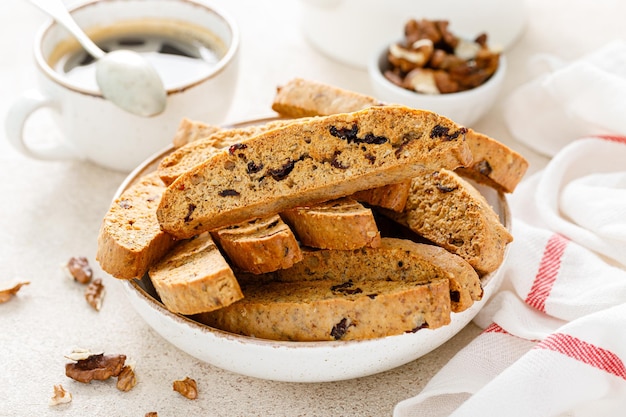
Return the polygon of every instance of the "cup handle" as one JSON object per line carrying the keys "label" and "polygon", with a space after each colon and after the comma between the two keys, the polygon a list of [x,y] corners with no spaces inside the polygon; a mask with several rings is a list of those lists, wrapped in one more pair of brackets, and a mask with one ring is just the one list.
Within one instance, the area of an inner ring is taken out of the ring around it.
{"label": "cup handle", "polygon": [[28,144],[24,135],[24,128],[27,121],[37,109],[46,107],[58,110],[58,106],[52,98],[44,95],[39,91],[34,89],[25,91],[13,104],[8,111],[5,122],[6,136],[13,147],[21,153],[34,159],[49,160],[80,159],[75,150],[62,142],[40,144],[34,145]]}

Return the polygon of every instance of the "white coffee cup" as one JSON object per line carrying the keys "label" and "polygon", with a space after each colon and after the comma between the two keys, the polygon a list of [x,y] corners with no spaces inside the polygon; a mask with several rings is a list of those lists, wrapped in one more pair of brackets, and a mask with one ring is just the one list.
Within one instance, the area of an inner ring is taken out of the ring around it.
{"label": "white coffee cup", "polygon": [[[51,62],[75,42],[67,31],[58,24],[51,22],[42,27],[35,38],[34,56],[37,69],[38,87],[23,92],[7,113],[6,125],[7,137],[12,145],[25,155],[41,160],[83,159],[114,170],[130,171],[148,157],[171,143],[177,128],[183,118],[218,124],[224,120],[232,102],[237,81],[240,34],[235,22],[221,11],[194,0],[95,0],[72,9],[71,14],[80,26],[93,38],[110,36],[118,30],[139,27],[143,31],[150,28],[166,37],[171,35],[192,43],[200,38],[204,41],[213,40],[212,45],[216,51],[216,62],[191,74],[185,79],[178,80],[176,64],[169,63],[170,81],[162,74],[167,92],[167,107],[161,114],[149,118],[130,114],[104,99],[96,85],[91,86],[71,78]],[[27,121],[41,117],[34,112],[44,108],[50,110],[60,134],[43,139],[25,137]]]}

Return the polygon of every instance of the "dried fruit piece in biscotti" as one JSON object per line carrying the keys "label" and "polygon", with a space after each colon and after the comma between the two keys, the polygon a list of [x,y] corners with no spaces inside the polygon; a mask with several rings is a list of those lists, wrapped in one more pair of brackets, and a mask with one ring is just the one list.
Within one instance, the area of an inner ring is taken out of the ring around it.
{"label": "dried fruit piece in biscotti", "polygon": [[491,272],[498,268],[503,261],[506,245],[514,239],[501,222],[499,217],[483,196],[477,189],[454,172],[447,170],[441,170],[419,176],[414,178],[405,210],[402,214],[387,212],[384,214],[405,225],[418,234],[464,259],[481,274]]}
{"label": "dried fruit piece in biscotti", "polygon": [[275,120],[268,123],[233,129],[221,129],[203,137],[193,141],[175,150],[171,153],[163,158],[158,167],[158,171],[161,178],[166,185],[170,184],[180,175],[209,158],[222,148],[227,147],[235,143],[242,142],[249,138],[261,133],[284,126],[292,122],[292,120]]}
{"label": "dried fruit piece in biscotti", "polygon": [[295,263],[301,261],[302,255],[297,239],[292,231],[277,214],[263,218],[260,218],[219,229],[213,232],[212,235],[234,265],[241,270],[257,274],[268,272],[291,267]]}
{"label": "dried fruit piece in biscotti", "polygon": [[98,245],[96,258],[103,270],[115,277],[124,279],[141,278],[148,269],[151,264],[162,256],[173,246],[175,241],[172,236],[162,231],[156,216],[156,210],[163,192],[166,188],[155,172],[143,177],[120,195],[111,205],[102,222],[98,238]]}
{"label": "dried fruit piece in biscotti", "polygon": [[278,87],[271,108],[282,116],[296,118],[310,116],[316,116],[357,111],[365,108],[382,104],[381,102],[371,97],[318,82],[299,78],[295,78],[284,85]]}
{"label": "dried fruit piece in biscotti", "polygon": [[448,279],[450,283],[451,310],[455,312],[463,311],[482,298],[483,291],[479,277],[473,267],[460,257],[440,247],[429,244],[417,243],[407,239],[391,238],[386,237],[381,239],[380,247],[365,247],[354,250],[315,250],[303,248],[303,260],[290,268],[259,276],[238,275],[240,282],[259,281],[295,282],[309,280],[332,280],[337,282],[382,280],[391,281],[395,280],[425,282],[435,279]]}
{"label": "dried fruit piece in biscotti", "polygon": [[280,212],[300,205],[313,204],[350,195],[358,191],[406,180],[428,169],[454,168],[471,162],[471,156],[464,140],[465,129],[446,118],[431,112],[399,106],[370,107],[362,111],[316,118],[303,122],[298,122],[260,134],[242,143],[234,144],[226,151],[221,152],[182,175],[164,191],[157,213],[162,229],[180,238],[190,237],[201,232]]}
{"label": "dried fruit piece in biscotti", "polygon": [[210,311],[229,305],[243,297],[241,290],[232,270],[220,252],[209,233],[204,233],[195,238],[179,243],[175,248],[149,269],[149,276],[157,292],[166,308],[174,313],[193,314]]}
{"label": "dried fruit piece in biscotti", "polygon": [[301,206],[281,212],[280,215],[296,234],[303,245],[316,248],[329,249],[355,249],[365,246],[377,247],[380,243],[380,235],[372,211],[351,198],[342,198],[311,206]]}
{"label": "dried fruit piece in biscotti", "polygon": [[226,331],[264,339],[300,341],[324,341],[369,339],[417,331],[423,328],[435,329],[450,323],[450,306],[448,279],[437,279],[426,283],[411,281],[389,281],[381,280],[354,282],[341,282],[330,280],[291,282],[249,282],[242,286],[245,297],[236,303],[219,310],[194,316],[198,321]]}

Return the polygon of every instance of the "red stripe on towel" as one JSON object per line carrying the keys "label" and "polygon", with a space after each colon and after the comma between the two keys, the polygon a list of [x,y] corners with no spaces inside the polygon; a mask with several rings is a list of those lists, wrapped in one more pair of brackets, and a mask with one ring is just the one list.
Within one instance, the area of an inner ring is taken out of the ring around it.
{"label": "red stripe on towel", "polygon": [[492,323],[483,330],[483,333],[500,333],[507,334],[509,333],[500,326],[494,322],[495,323]]}
{"label": "red stripe on towel", "polygon": [[549,240],[544,250],[537,274],[535,278],[530,291],[525,301],[530,306],[540,311],[545,312],[545,302],[550,293],[561,266],[561,259],[569,240],[561,235],[555,233]]}
{"label": "red stripe on towel", "polygon": [[533,347],[536,349],[545,349],[560,353],[569,357],[602,370],[626,380],[626,368],[623,362],[615,353],[589,343],[570,335],[559,333],[554,333]]}
{"label": "red stripe on towel", "polygon": [[626,136],[608,135],[597,135],[596,137],[614,142],[625,144],[626,144]]}

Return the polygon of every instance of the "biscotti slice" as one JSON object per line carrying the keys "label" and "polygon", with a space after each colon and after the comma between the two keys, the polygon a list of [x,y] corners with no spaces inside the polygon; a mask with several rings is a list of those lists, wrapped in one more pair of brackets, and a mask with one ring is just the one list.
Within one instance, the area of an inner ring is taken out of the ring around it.
{"label": "biscotti slice", "polygon": [[483,196],[477,189],[454,172],[446,169],[418,176],[414,178],[405,210],[402,214],[388,212],[384,212],[420,235],[464,259],[481,274],[494,271],[503,261],[506,245],[512,241],[512,236],[502,224],[498,216]]}
{"label": "biscotti slice", "polygon": [[399,106],[370,107],[358,112],[314,118],[260,134],[217,154],[177,178],[164,193],[157,213],[162,229],[179,238],[186,238],[205,231],[280,212],[301,205],[314,204],[350,195],[361,190],[399,182],[412,178],[425,170],[453,168],[470,163],[471,156],[464,140],[465,129],[446,118],[431,112]]}
{"label": "biscotti slice", "polygon": [[380,245],[380,235],[372,211],[356,201],[347,197],[311,206],[301,206],[281,212],[280,215],[296,234],[302,244],[310,247],[326,249],[341,249],[346,250],[369,246],[375,247]]}
{"label": "biscotti slice", "polygon": [[292,120],[277,120],[262,124],[233,129],[222,129],[195,141],[192,141],[186,145],[175,150],[171,153],[163,158],[159,164],[158,171],[161,178],[166,185],[171,184],[178,176],[197,165],[203,162],[221,149],[229,146],[235,143],[243,142],[249,138],[261,133],[284,126],[292,122]]}
{"label": "biscotti slice", "polygon": [[352,195],[352,198],[370,205],[385,208],[393,211],[400,212],[404,210],[411,186],[411,180],[406,180],[400,183],[391,184],[371,189],[360,191]]}
{"label": "biscotti slice", "polygon": [[315,81],[296,78],[277,88],[277,92],[272,103],[272,109],[284,117],[297,118],[311,116],[320,116],[361,110],[371,106],[382,105],[380,101],[365,95],[345,90]]}
{"label": "biscotti slice", "polygon": [[149,276],[157,292],[166,308],[172,312],[188,315],[211,311],[229,305],[243,297],[240,287],[231,268],[220,252],[209,233],[204,233],[193,239],[181,242],[170,252],[149,269]]}
{"label": "biscotti slice", "polygon": [[257,274],[274,271],[278,269],[289,268],[295,263],[302,260],[302,254],[297,239],[292,231],[277,214],[263,218],[256,219],[216,230],[211,234],[234,265],[241,270]]}
{"label": "biscotti slice", "polygon": [[194,316],[195,319],[210,326],[234,333],[271,340],[308,341],[358,340],[382,337],[417,331],[424,328],[434,329],[450,323],[450,305],[448,279],[438,279],[425,284],[412,281],[386,281],[382,280],[342,283],[331,280],[292,282],[249,283],[242,286],[245,297],[236,303],[219,310]]}
{"label": "biscotti slice", "polygon": [[[322,116],[345,112],[353,112],[374,105],[384,105],[373,98],[314,81],[301,79],[295,79],[277,90],[273,106],[274,110],[285,116],[296,117],[300,115],[315,116]],[[480,183],[493,187],[504,192],[512,192],[523,177],[528,167],[528,162],[522,156],[505,145],[485,135],[469,129],[466,138],[471,150],[474,161],[470,166],[458,168],[461,174],[469,177]]]}
{"label": "biscotti slice", "polygon": [[506,193],[512,193],[527,171],[528,165],[528,161],[518,153],[494,139],[486,135],[476,132],[472,129],[468,129],[466,139],[471,151],[473,158],[472,164],[466,167],[460,167],[456,169],[457,173],[474,180],[479,183],[484,184]]}
{"label": "biscotti slice", "polygon": [[124,279],[141,278],[146,272],[151,264],[162,256],[173,246],[175,241],[172,236],[162,231],[156,216],[156,210],[164,190],[165,186],[156,173],[152,173],[145,176],[122,193],[120,197],[114,200],[103,219],[99,232],[96,258],[103,270],[115,277]]}
{"label": "biscotti slice", "polygon": [[405,239],[383,237],[379,248],[365,247],[354,250],[314,250],[303,248],[303,260],[290,268],[259,276],[238,275],[240,282],[257,281],[295,282],[309,280],[332,280],[337,282],[382,280],[389,281],[398,280],[407,281],[428,282],[434,279],[448,279],[450,283],[451,310],[455,312],[463,311],[482,298],[483,291],[479,277],[473,267],[460,257],[440,247],[429,244],[418,243]]}
{"label": "biscotti slice", "polygon": [[179,148],[198,139],[209,136],[223,129],[220,126],[210,125],[200,121],[183,118],[180,123],[175,135],[172,143],[175,148]]}

